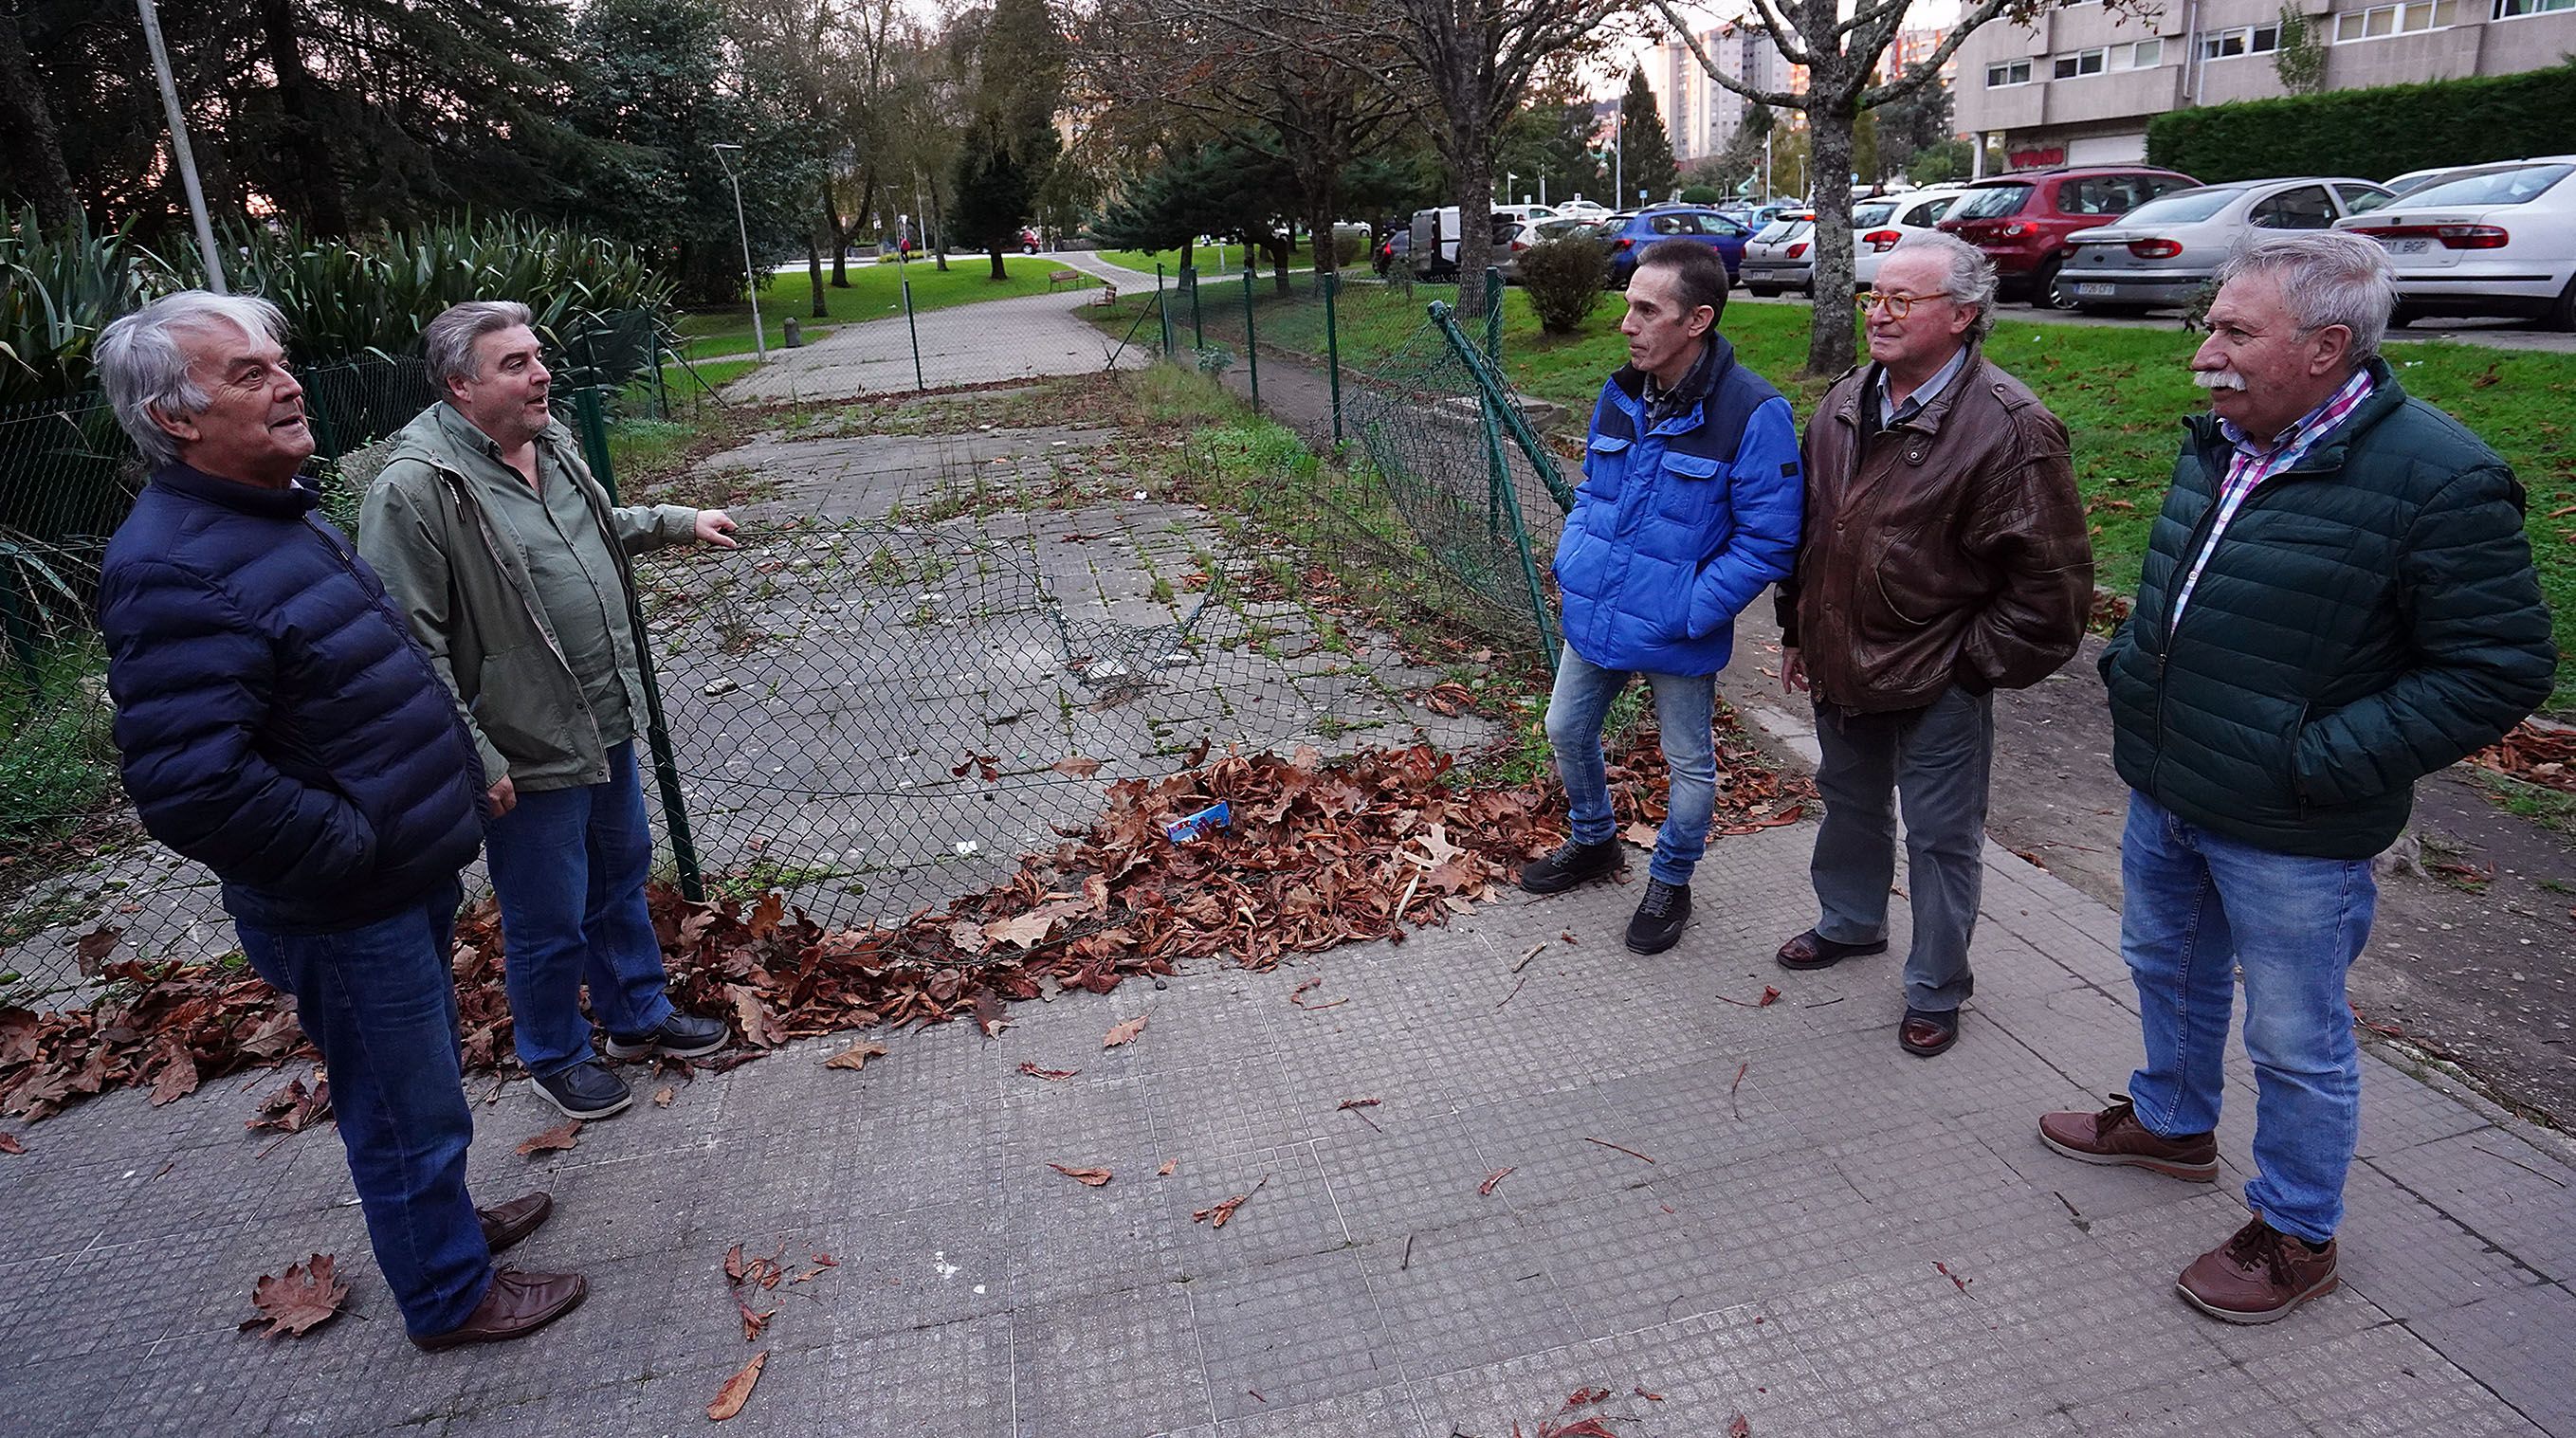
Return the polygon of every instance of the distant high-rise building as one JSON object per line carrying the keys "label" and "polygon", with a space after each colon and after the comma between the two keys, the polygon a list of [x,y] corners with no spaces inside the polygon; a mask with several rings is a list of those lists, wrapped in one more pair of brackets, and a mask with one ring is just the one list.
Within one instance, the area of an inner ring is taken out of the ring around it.
{"label": "distant high-rise building", "polygon": [[[1642,62],[1649,87],[1664,120],[1677,160],[1684,164],[1722,152],[1731,143],[1751,102],[1709,78],[1686,45],[1667,42],[1648,51]],[[1700,33],[1696,38],[1711,60],[1729,75],[1759,89],[1776,90],[1794,87],[1795,74],[1766,33],[1748,25],[1726,25]]]}

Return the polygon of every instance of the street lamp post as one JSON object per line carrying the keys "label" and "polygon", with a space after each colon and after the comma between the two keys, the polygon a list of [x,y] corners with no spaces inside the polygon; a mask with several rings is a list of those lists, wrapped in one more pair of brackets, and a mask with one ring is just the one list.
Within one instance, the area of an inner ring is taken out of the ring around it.
{"label": "street lamp post", "polygon": [[740,152],[740,145],[719,143],[711,146],[732,187],[745,260],[754,329],[756,363],[766,363],[765,341],[758,302],[759,283],[749,243],[738,177],[728,158],[728,152]]}
{"label": "street lamp post", "polygon": [[228,293],[227,281],[212,229],[182,110],[179,103],[154,0],[137,0],[141,23],[155,71],[170,130],[174,157],[190,207],[210,290],[218,294]]}

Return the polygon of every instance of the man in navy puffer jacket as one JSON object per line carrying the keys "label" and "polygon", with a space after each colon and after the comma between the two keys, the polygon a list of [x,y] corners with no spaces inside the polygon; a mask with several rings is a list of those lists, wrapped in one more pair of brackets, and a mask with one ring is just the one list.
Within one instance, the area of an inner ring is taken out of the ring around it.
{"label": "man in navy puffer jacket", "polygon": [[1740,365],[1715,327],[1725,302],[1727,273],[1717,253],[1690,240],[1670,240],[1649,247],[1632,273],[1623,322],[1632,361],[1604,384],[1590,429],[1585,475],[1555,555],[1565,643],[1545,724],[1572,811],[1570,840],[1522,869],[1521,886],[1532,893],[1560,892],[1623,867],[1600,738],[1609,706],[1633,674],[1651,685],[1670,786],[1669,808],[1626,943],[1637,953],[1659,953],[1676,943],[1691,914],[1690,877],[1705,848],[1715,802],[1714,676],[1730,659],[1735,616],[1767,586],[1788,573],[1798,542],[1804,486],[1798,432],[1790,406],[1767,382]]}
{"label": "man in navy puffer jacket", "polygon": [[283,362],[281,314],[266,301],[189,291],[163,298],[101,332],[95,359],[120,423],[156,469],[103,559],[99,595],[124,782],[151,834],[216,872],[249,962],[272,985],[295,996],[300,1024],[324,1057],[342,1137],[377,1259],[414,1342],[427,1349],[519,1337],[569,1310],[585,1293],[580,1277],[495,1270],[491,1253],[529,1234],[552,1210],[541,1192],[478,1214],[464,1185],[472,1118],[463,1093],[450,954],[461,870],[480,849],[483,781],[476,749],[450,696],[347,536],[313,513],[319,496],[296,477],[314,447],[299,386]]}

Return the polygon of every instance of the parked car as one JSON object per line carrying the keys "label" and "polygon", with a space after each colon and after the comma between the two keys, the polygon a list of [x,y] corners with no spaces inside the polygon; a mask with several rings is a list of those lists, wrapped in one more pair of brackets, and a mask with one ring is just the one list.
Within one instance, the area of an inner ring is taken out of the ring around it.
{"label": "parked car", "polygon": [[1523,222],[1556,218],[1559,212],[1554,207],[1541,204],[1520,203],[1516,204],[1498,204],[1493,207],[1493,214],[1506,215]]}
{"label": "parked car", "polygon": [[[1436,283],[1456,278],[1460,238],[1458,206],[1448,206],[1416,211],[1411,218],[1408,260],[1417,279]],[[1520,223],[1514,216],[1495,211],[1488,216],[1490,242],[1498,250],[1506,246]]]}
{"label": "parked car", "polygon": [[1874,286],[1878,269],[1887,254],[1913,235],[1936,233],[1937,223],[1967,191],[1962,187],[1944,186],[1920,189],[1861,202],[1853,209],[1855,289],[1863,293]]}
{"label": "parked car", "polygon": [[2057,279],[2075,307],[2092,311],[2126,311],[2191,305],[2226,254],[2258,231],[2320,229],[2390,198],[2386,187],[2354,178],[2307,177],[2235,182],[2175,192],[2142,205],[2112,225],[2076,232],[2067,239],[2072,250]]}
{"label": "parked car", "polygon": [[1937,226],[1976,245],[1996,264],[2003,296],[2064,309],[2072,300],[2058,286],[2059,271],[2071,250],[2066,238],[2079,230],[2099,227],[2158,197],[2199,184],[2186,174],[2144,166],[2087,166],[2017,172],[1972,183]]}
{"label": "parked car", "polygon": [[1560,203],[1555,207],[1560,217],[1584,217],[1598,220],[1612,213],[1609,208],[1600,203],[1579,197]]}
{"label": "parked car", "polygon": [[1644,248],[1662,239],[1680,238],[1696,240],[1715,249],[1727,265],[1730,281],[1735,278],[1751,230],[1709,208],[1668,206],[1614,214],[1596,223],[1588,233],[1607,247],[1611,266],[1609,286],[1624,289]]}
{"label": "parked car", "polygon": [[1543,242],[1587,231],[1592,228],[1593,222],[1581,217],[1556,217],[1524,220],[1515,230],[1497,267],[1507,284],[1521,283],[1520,258],[1524,252]]}
{"label": "parked car", "polygon": [[1768,297],[1790,289],[1813,292],[1815,214],[1811,211],[1792,211],[1779,215],[1745,245],[1738,277],[1744,289],[1753,295]]}
{"label": "parked car", "polygon": [[1383,279],[1391,274],[1395,265],[1405,260],[1410,250],[1410,233],[1407,229],[1395,228],[1379,241],[1374,250],[1372,263],[1376,273]]}
{"label": "parked car", "polygon": [[2556,329],[2576,329],[2576,177],[2576,162],[2560,160],[2456,179],[2424,188],[2371,212],[2338,221],[2337,227],[2368,236],[2385,245],[2397,270],[2397,324],[2422,315],[2510,315],[2545,319]]}
{"label": "parked car", "polygon": [[1022,227],[1019,237],[1024,254],[1033,255],[1038,254],[1041,246],[1041,236],[1034,227]]}

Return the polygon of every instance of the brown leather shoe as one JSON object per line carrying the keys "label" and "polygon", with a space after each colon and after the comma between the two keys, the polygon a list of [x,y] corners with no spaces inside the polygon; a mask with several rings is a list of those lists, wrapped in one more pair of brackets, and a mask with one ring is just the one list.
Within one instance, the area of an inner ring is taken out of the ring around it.
{"label": "brown leather shoe", "polygon": [[1777,961],[1784,968],[1803,971],[1827,968],[1847,958],[1884,953],[1889,947],[1885,940],[1861,944],[1847,944],[1826,939],[1811,929],[1784,943],[1777,952]]}
{"label": "brown leather shoe", "polygon": [[412,1338],[413,1344],[425,1351],[437,1351],[462,1345],[506,1341],[528,1335],[578,1306],[587,1294],[586,1281],[574,1274],[532,1274],[505,1267],[498,1269],[484,1297],[466,1321],[455,1329],[426,1338]]}
{"label": "brown leather shoe", "polygon": [[2057,1153],[2088,1163],[2139,1167],[2189,1181],[2213,1182],[2218,1172],[2217,1152],[2213,1133],[2167,1137],[2155,1134],[2136,1119],[2131,1101],[2124,1095],[2113,1095],[2117,1102],[2096,1113],[2065,1111],[2045,1113],[2038,1124],[2042,1142]]}
{"label": "brown leather shoe", "polygon": [[489,1209],[478,1209],[477,1213],[488,1250],[497,1254],[521,1242],[547,1221],[554,1209],[550,1194],[538,1192],[522,1196]]}
{"label": "brown leather shoe", "polygon": [[2179,1277],[2176,1289],[2185,1300],[2203,1312],[2227,1322],[2249,1325],[2276,1321],[2307,1300],[2335,1289],[2339,1282],[2335,1241],[2328,1240],[2322,1250],[2311,1250],[2297,1238],[2274,1230],[2259,1214],[2226,1243],[2195,1260]]}
{"label": "brown leather shoe", "polygon": [[1909,1008],[1900,1024],[1899,1037],[1901,1046],[1909,1052],[1925,1058],[1940,1055],[1956,1042],[1959,1029],[1957,1010],[1934,1012]]}

